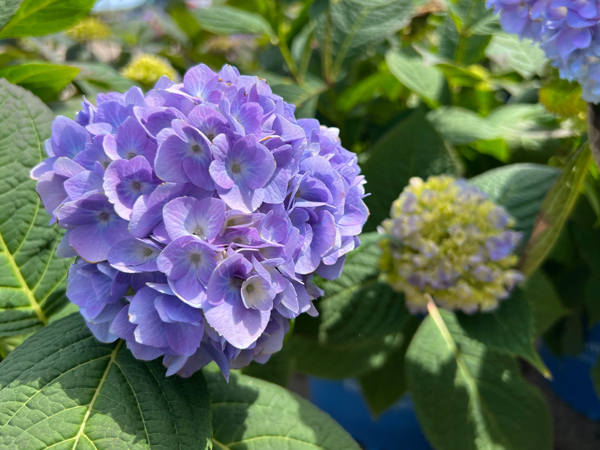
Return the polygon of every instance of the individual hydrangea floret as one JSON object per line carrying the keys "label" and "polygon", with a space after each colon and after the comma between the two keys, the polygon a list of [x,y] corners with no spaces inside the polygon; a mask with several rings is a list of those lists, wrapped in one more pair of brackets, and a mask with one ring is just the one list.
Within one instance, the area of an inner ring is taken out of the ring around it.
{"label": "individual hydrangea floret", "polygon": [[578,81],[582,87],[582,98],[587,102],[600,103],[600,1],[596,0],[583,1],[565,0],[487,0],[487,7],[493,7],[495,12],[499,13],[501,25],[505,31],[538,42],[554,66],[558,68],[561,78]]}
{"label": "individual hydrangea floret", "polygon": [[429,296],[441,307],[473,313],[478,310],[489,311],[497,308],[499,301],[508,297],[513,287],[523,279],[522,273],[512,269],[518,261],[513,253],[521,238],[520,233],[512,230],[513,222],[503,207],[494,204],[478,188],[466,184],[465,180],[446,176],[432,176],[425,182],[419,178],[413,178],[392,206],[390,219],[385,219],[378,231],[384,235],[381,244],[383,251],[380,264],[392,288],[405,294],[407,307],[414,312],[425,312]]}
{"label": "individual hydrangea floret", "polygon": [[322,293],[312,280],[315,273],[332,280],[340,274],[347,254],[361,243],[357,238],[369,213],[363,201],[365,182],[354,154],[341,147],[337,129],[322,127],[316,119],[295,119],[294,107],[273,93],[263,78],[240,75],[236,68],[225,65],[218,74],[202,64],[189,70],[179,85],[164,77],[146,95],[137,86],[124,93],[99,94],[97,107],[85,100],[74,121],[60,115],[53,124],[51,137],[46,143],[48,158],[31,171],[42,201],[52,220],[67,231],[58,249],[58,255],[78,258],[69,273],[67,295],[78,306],[92,333],[104,343],[123,338],[136,358],[147,360],[162,357],[168,373],[188,376],[214,360],[226,376],[231,368],[241,368],[253,360],[263,363],[282,346],[289,320],[303,313],[317,314],[312,302]]}
{"label": "individual hydrangea floret", "polygon": [[142,53],[134,57],[121,71],[122,75],[140,83],[145,86],[150,86],[155,83],[163,76],[173,79],[177,79],[177,74],[175,70],[167,59],[155,55]]}

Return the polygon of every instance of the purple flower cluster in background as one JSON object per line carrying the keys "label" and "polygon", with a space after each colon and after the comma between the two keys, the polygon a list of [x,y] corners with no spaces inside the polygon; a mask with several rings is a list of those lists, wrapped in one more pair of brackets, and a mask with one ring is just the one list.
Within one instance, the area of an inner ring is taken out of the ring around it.
{"label": "purple flower cluster in background", "polygon": [[493,7],[495,12],[500,14],[500,21],[504,31],[538,41],[548,57],[559,70],[562,78],[578,81],[582,87],[582,98],[586,101],[596,103],[600,102],[600,0],[487,0],[487,7]]}
{"label": "purple flower cluster in background", "polygon": [[49,157],[31,171],[43,204],[60,227],[67,230],[57,252],[63,257],[80,256],[70,270],[67,295],[80,311],[94,335],[104,343],[123,338],[137,359],[148,360],[162,356],[169,373],[188,376],[214,359],[226,376],[230,368],[240,368],[254,360],[265,363],[275,351],[280,350],[291,319],[302,313],[317,314],[312,302],[322,291],[311,281],[315,273],[330,280],[340,275],[346,254],[359,245],[358,236],[369,213],[363,201],[365,180],[360,174],[356,156],[341,146],[337,129],[322,127],[316,119],[294,119],[294,107],[273,93],[265,81],[257,77],[241,76],[236,68],[226,65],[217,74],[203,64],[189,70],[180,85],[164,77],[146,95],[137,87],[125,93],[99,94],[97,108],[86,100],[74,121],[60,115],[53,124],[51,139],[45,145]]}

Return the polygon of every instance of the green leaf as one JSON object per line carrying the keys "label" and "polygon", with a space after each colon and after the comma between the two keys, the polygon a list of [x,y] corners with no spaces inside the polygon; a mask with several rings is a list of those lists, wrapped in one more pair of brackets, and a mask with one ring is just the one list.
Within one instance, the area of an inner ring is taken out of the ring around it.
{"label": "green leaf", "polygon": [[582,89],[579,83],[561,79],[554,79],[544,84],[538,91],[539,100],[545,107],[549,111],[564,117],[578,117],[586,111],[586,104],[581,98]]}
{"label": "green leaf", "polygon": [[0,3],[0,31],[4,26],[16,12],[21,4],[23,0],[2,0]]}
{"label": "green leaf", "polygon": [[431,175],[447,173],[455,174],[457,171],[450,153],[441,138],[433,127],[427,120],[423,111],[419,109],[411,113],[409,117],[400,122],[379,139],[370,150],[368,159],[363,165],[363,173],[368,181],[367,189],[372,195],[364,199],[370,210],[371,214],[364,231],[373,231],[389,214],[392,202],[397,199],[411,177],[417,177],[426,178]]}
{"label": "green leaf", "polygon": [[30,91],[45,101],[53,100],[75,77],[79,73],[79,69],[73,67],[43,63],[28,63],[25,64],[10,66],[0,70],[0,78],[4,78],[13,84],[17,84]]}
{"label": "green leaf", "polygon": [[359,343],[401,331],[408,317],[408,312],[404,306],[404,295],[395,292],[379,277],[378,262],[381,251],[378,243],[381,237],[377,232],[360,235],[361,246],[348,255],[341,276],[333,281],[326,280],[320,284],[326,294],[318,301],[321,320],[319,331],[319,341],[323,343],[340,344],[348,344]]}
{"label": "green leaf", "polygon": [[406,358],[408,383],[420,424],[432,445],[439,450],[552,450],[552,436],[550,415],[541,393],[521,378],[518,366],[511,357],[488,349],[483,345],[464,336],[455,316],[449,312],[442,310],[427,317],[412,340]]}
{"label": "green leaf", "polygon": [[542,205],[545,196],[550,188],[557,178],[559,171],[555,168],[547,166],[527,163],[510,165],[491,170],[471,179],[469,182],[485,192],[492,201],[505,207],[509,213],[516,221],[515,229],[523,233],[522,245],[525,246],[531,235],[534,223]]}
{"label": "green leaf", "polygon": [[31,450],[51,448],[87,450],[96,448],[125,449],[208,449],[211,434],[209,394],[201,371],[186,380],[176,376],[165,378],[166,370],[158,360],[149,362],[136,360],[122,342],[102,344],[93,337],[79,314],[74,314],[43,329],[28,339],[0,364],[0,448],[19,448]]}
{"label": "green leaf", "polygon": [[291,376],[293,368],[293,362],[283,350],[270,357],[267,363],[263,364],[253,361],[246,367],[241,370],[243,374],[264,380],[278,385],[284,387],[286,387]]}
{"label": "green leaf", "polygon": [[269,23],[260,15],[242,10],[229,6],[214,6],[206,9],[201,8],[197,9],[192,13],[195,18],[204,29],[213,33],[225,35],[238,34],[254,34],[269,37],[272,41],[276,42],[277,38],[275,33]]}
{"label": "green leaf", "polygon": [[525,248],[520,264],[520,270],[527,276],[533,274],[542,263],[551,251],[575,205],[586,177],[592,157],[589,146],[585,145],[573,154],[567,162],[561,174],[552,186],[544,199],[539,213],[535,221],[531,238]]}
{"label": "green leaf", "polygon": [[304,333],[299,330],[304,322],[316,320],[311,318],[301,317],[296,320],[296,329],[286,344],[284,351],[294,362],[294,366],[297,370],[314,376],[332,379],[340,379],[358,376],[383,366],[388,358],[401,344],[401,338],[396,334],[373,338],[356,343],[339,343],[335,344],[319,342],[317,334]]}
{"label": "green leaf", "polygon": [[315,34],[325,61],[326,69],[335,80],[339,74],[342,66],[347,60],[362,54],[370,47],[376,46],[408,24],[414,11],[414,0],[340,0],[338,1],[320,1],[316,2],[311,12],[316,25]]}
{"label": "green leaf", "polygon": [[528,302],[523,293],[517,288],[508,299],[502,301],[499,308],[493,312],[468,315],[461,313],[456,314],[460,326],[466,336],[483,344],[489,349],[515,356],[521,357],[529,362],[545,376],[549,376],[549,372],[540,358],[534,347],[535,332],[533,315]]}
{"label": "green leaf", "polygon": [[386,61],[390,71],[400,82],[423,98],[430,107],[435,108],[440,105],[439,99],[441,95],[445,80],[443,74],[434,66],[425,66],[422,57],[415,52],[411,55],[406,54],[398,51],[391,50],[386,53]]}
{"label": "green leaf", "polygon": [[26,333],[48,323],[48,317],[59,310],[67,302],[64,293],[64,285],[71,260],[57,257],[55,251],[64,232],[55,226],[49,226],[50,216],[45,212],[35,191],[35,182],[29,178],[29,170],[45,158],[44,142],[50,135],[53,114],[43,103],[29,92],[0,79],[0,153],[0,252],[0,337]]}
{"label": "green leaf", "polygon": [[366,103],[370,101],[378,95],[385,96],[395,99],[404,88],[400,83],[397,78],[386,69],[385,71],[379,71],[367,77],[360,80],[346,89],[337,97],[336,108],[343,112],[347,112],[351,110],[356,106],[362,103]]}
{"label": "green leaf", "polygon": [[433,125],[438,132],[448,144],[453,145],[469,144],[481,140],[491,140],[499,137],[497,130],[487,123],[487,121],[476,113],[461,107],[442,107],[427,114],[427,118]]}
{"label": "green leaf", "polygon": [[132,80],[122,76],[119,72],[107,64],[99,63],[74,63],[73,65],[81,70],[75,80],[77,85],[88,98],[96,95],[100,92],[113,91],[124,92],[136,84]]}
{"label": "green leaf", "polygon": [[212,401],[211,405],[213,417],[213,450],[252,450],[267,449],[306,450],[360,450],[358,444],[330,417],[305,400],[279,386],[261,380],[236,373],[232,373],[228,384],[223,378],[222,373],[204,370]]}
{"label": "green leaf", "polygon": [[419,320],[411,316],[406,323],[402,332],[402,343],[394,352],[390,354],[385,364],[380,368],[362,375],[359,379],[364,397],[371,411],[374,415],[378,415],[394,404],[403,396],[407,389],[405,375],[405,355],[412,338],[419,325]]}
{"label": "green leaf", "polygon": [[321,314],[318,318],[302,317],[296,319],[294,333],[286,344],[285,352],[292,359],[297,370],[316,376],[335,379],[358,376],[383,366],[387,360],[402,344],[402,330],[409,316],[404,306],[403,296],[392,291],[386,283],[380,279],[377,267],[380,250],[378,244],[380,237],[377,233],[361,234],[361,246],[348,255],[342,275],[336,281],[323,281],[321,285],[327,294],[317,303]]}
{"label": "green leaf", "polygon": [[447,15],[439,29],[439,56],[460,65],[468,65],[477,63],[485,57],[485,51],[492,37],[494,30],[489,26],[495,24],[492,11],[486,9],[485,2],[478,0],[462,0],[447,2],[450,14]]}
{"label": "green leaf", "polygon": [[557,130],[554,123],[555,117],[547,112],[542,105],[536,104],[513,104],[502,106],[493,110],[486,120],[490,126],[497,130],[499,137],[505,140],[511,147],[530,148],[535,149],[539,148],[540,142],[550,139],[570,136],[567,131]]}
{"label": "green leaf", "polygon": [[328,88],[320,79],[310,76],[308,76],[302,86],[298,85],[293,79],[267,72],[259,73],[259,75],[267,81],[274,93],[283,97],[286,102],[293,103],[296,107],[295,114],[296,118],[310,118],[314,117],[319,95]]}
{"label": "green leaf", "polygon": [[569,312],[563,305],[551,279],[540,269],[530,276],[522,283],[521,287],[525,296],[529,302],[533,316],[536,336],[540,336],[553,326],[556,321]]}
{"label": "green leaf", "polygon": [[0,38],[35,36],[50,34],[60,31],[76,24],[83,18],[88,15],[96,0],[23,0],[21,5],[18,10],[0,31]]}
{"label": "green leaf", "polygon": [[518,36],[506,33],[495,33],[484,54],[497,65],[501,73],[505,73],[515,71],[523,77],[527,79],[531,78],[536,75],[541,75],[546,64],[547,60],[543,51],[539,46],[529,39],[520,39]]}

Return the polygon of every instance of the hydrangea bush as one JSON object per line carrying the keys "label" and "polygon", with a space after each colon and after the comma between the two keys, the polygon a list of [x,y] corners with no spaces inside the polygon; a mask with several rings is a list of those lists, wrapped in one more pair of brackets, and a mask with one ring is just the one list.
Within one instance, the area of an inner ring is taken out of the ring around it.
{"label": "hydrangea bush", "polygon": [[[582,82],[586,99],[596,100],[598,2],[467,0],[416,2],[405,0],[184,1],[156,0],[126,11],[122,2],[26,0],[0,6],[0,372],[0,448],[240,448],[351,450],[424,446],[442,450],[494,448],[552,450],[553,421],[543,396],[523,379],[521,359],[557,383],[563,370],[546,363],[550,351],[577,353],[589,327],[600,321],[598,310],[600,185],[586,144],[586,113],[593,132],[600,107],[583,102],[578,84],[561,79],[558,74]],[[292,374],[309,377],[311,400],[332,417],[287,390]],[[328,397],[343,389],[314,378],[351,379],[352,397]],[[414,410],[419,422],[393,423],[399,401],[404,416]],[[586,386],[585,402],[594,398],[589,377],[568,384]],[[374,416],[392,410],[378,425],[369,419],[364,400]],[[591,377],[600,393],[598,368]],[[357,444],[334,420],[360,440]]]}
{"label": "hydrangea bush", "polygon": [[369,214],[363,200],[365,183],[354,154],[342,148],[336,129],[322,127],[317,120],[294,118],[294,107],[273,93],[264,79],[240,75],[237,69],[226,64],[218,74],[203,64],[189,70],[180,85],[163,77],[147,95],[135,87],[124,93],[99,94],[97,107],[86,100],[75,121],[59,115],[53,123],[51,139],[46,142],[48,158],[31,171],[41,198],[54,223],[67,230],[57,252],[64,257],[79,256],[69,272],[67,295],[78,306],[90,329],[100,341],[111,342],[121,337],[137,359],[151,360],[162,356],[169,374],[189,375],[214,360],[225,374],[254,360],[263,363],[281,347],[290,320],[303,313],[318,314],[312,303],[323,292],[312,282],[315,273],[330,280],[339,276],[347,253],[359,246],[358,236]]}
{"label": "hydrangea bush", "polygon": [[562,78],[578,81],[582,87],[582,98],[587,102],[600,103],[600,2],[595,0],[587,1],[559,0],[487,0],[486,4],[499,14],[502,27],[508,32],[539,42],[553,65],[559,69]]}

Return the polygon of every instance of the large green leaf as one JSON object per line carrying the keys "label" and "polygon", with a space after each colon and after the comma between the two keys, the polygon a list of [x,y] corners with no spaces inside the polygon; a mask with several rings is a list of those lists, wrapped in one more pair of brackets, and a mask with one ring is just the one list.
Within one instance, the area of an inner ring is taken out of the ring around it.
{"label": "large green leaf", "polygon": [[470,183],[484,191],[492,201],[505,207],[509,214],[516,220],[515,229],[523,233],[522,246],[527,243],[531,235],[534,223],[548,190],[555,181],[559,173],[558,169],[547,166],[534,164],[513,164],[488,171],[471,179]]}
{"label": "large green leaf", "polygon": [[[469,315],[458,313],[456,315],[461,332],[470,338],[482,343],[489,349],[524,358],[545,375],[550,374],[534,348],[535,328],[533,316],[529,303],[520,289],[516,289],[508,299],[502,301],[498,309],[492,312],[479,314]],[[458,333],[459,328],[455,328]]]}
{"label": "large green leaf", "polygon": [[378,233],[368,233],[360,236],[362,242],[360,247],[348,255],[341,276],[333,281],[325,281],[320,284],[326,294],[318,301],[321,320],[319,331],[319,340],[324,343],[341,344],[358,343],[401,331],[409,315],[404,305],[403,295],[395,292],[379,277],[378,262],[381,251],[378,243],[381,237]]}
{"label": "large green leaf", "polygon": [[18,10],[0,31],[0,38],[32,36],[39,36],[57,32],[76,24],[83,18],[88,15],[96,0],[23,0],[21,5]]}
{"label": "large green leaf", "polygon": [[204,370],[212,400],[213,430],[213,450],[264,450],[268,449],[305,450],[360,450],[358,444],[330,417],[309,402],[293,394],[281,387],[261,380],[236,373],[232,373],[228,384],[220,373]]}
{"label": "large green leaf", "polygon": [[0,0],[0,30],[9,21],[11,17],[15,14],[23,0]]}
{"label": "large green leaf", "polygon": [[534,320],[535,335],[540,336],[548,330],[557,320],[568,312],[568,311],[562,303],[558,294],[550,278],[540,269],[530,276],[527,279],[521,286],[524,294],[529,302]]}
{"label": "large green leaf", "polygon": [[464,336],[455,316],[447,311],[440,311],[427,317],[412,340],[406,358],[408,383],[420,423],[426,435],[437,450],[552,450],[551,422],[549,412],[541,394],[521,378],[518,366],[511,357],[488,349],[483,345]]}
{"label": "large green leaf", "polygon": [[28,332],[48,323],[48,317],[67,303],[64,294],[64,283],[71,260],[58,258],[55,251],[63,233],[55,226],[49,226],[50,217],[44,210],[35,191],[35,182],[29,178],[29,171],[44,158],[44,140],[49,137],[53,114],[41,101],[25,90],[0,78],[0,178],[0,275],[0,337]]}
{"label": "large green leaf", "polygon": [[371,371],[358,378],[361,386],[364,397],[372,413],[378,415],[397,402],[403,396],[407,389],[405,375],[405,355],[412,338],[419,325],[419,320],[411,316],[405,325],[402,331],[402,343],[395,351],[390,354],[385,363],[381,368]]}
{"label": "large green leaf", "polygon": [[28,63],[25,64],[10,66],[0,70],[0,78],[4,78],[13,84],[17,84],[30,91],[45,101],[55,99],[58,95],[75,77],[79,73],[79,69],[74,67],[50,64],[46,63]]}
{"label": "large green leaf", "polygon": [[397,198],[411,177],[417,177],[426,178],[430,175],[436,175],[444,173],[456,173],[456,168],[449,152],[443,141],[433,127],[425,117],[424,111],[417,109],[409,117],[400,122],[378,140],[370,151],[368,160],[363,164],[363,172],[368,183],[367,190],[373,194],[365,199],[371,214],[364,231],[373,231],[389,214],[392,202]]}
{"label": "large green leaf", "polygon": [[551,187],[543,201],[540,211],[536,219],[533,229],[532,236],[524,250],[520,265],[521,269],[525,275],[532,275],[543,262],[551,251],[575,205],[578,198],[592,159],[589,146],[585,145],[572,155],[558,178]]}
{"label": "large green leaf", "polygon": [[33,450],[50,448],[83,450],[96,449],[208,449],[211,431],[209,393],[201,371],[187,379],[176,376],[165,378],[165,369],[158,360],[149,362],[136,360],[122,342],[104,344],[97,341],[89,331],[80,315],[74,314],[43,329],[28,339],[0,364],[0,448]]}
{"label": "large green leaf", "polygon": [[390,71],[403,84],[408,88],[418,94],[430,107],[435,108],[440,105],[439,99],[441,95],[444,84],[444,75],[434,66],[425,66],[423,62],[423,58],[415,52],[412,54],[407,54],[399,51],[391,50],[386,53],[386,61]]}
{"label": "large green leaf", "polygon": [[427,118],[433,125],[438,132],[449,145],[456,145],[467,144],[482,140],[491,140],[499,137],[499,133],[483,118],[473,111],[458,107],[442,107],[427,114]]}
{"label": "large green leaf", "polygon": [[239,34],[255,34],[268,37],[273,40],[277,39],[275,33],[270,25],[261,15],[249,12],[228,6],[214,6],[206,9],[200,8],[195,10],[193,14],[196,19],[204,29],[211,32],[224,35]]}
{"label": "large green leaf", "polygon": [[284,351],[294,362],[294,367],[301,372],[320,377],[334,379],[339,379],[363,375],[372,370],[380,368],[385,364],[388,358],[402,343],[401,335],[395,334],[363,340],[357,343],[325,343],[319,342],[317,332],[311,333],[306,333],[301,330],[303,323],[316,320],[311,318],[301,317],[296,320],[296,329],[286,344]]}
{"label": "large green leaf", "polygon": [[525,78],[530,78],[536,75],[541,75],[543,69],[547,62],[544,52],[540,49],[538,45],[527,39],[520,39],[518,36],[506,33],[495,33],[485,52],[486,56],[494,62],[502,72],[506,72],[515,71]]}
{"label": "large green leaf", "polygon": [[287,386],[293,370],[293,361],[283,350],[271,356],[267,362],[263,364],[253,361],[246,367],[242,369],[242,373],[260,379],[285,387]]}
{"label": "large green leaf", "polygon": [[368,48],[379,44],[405,26],[409,21],[414,11],[415,0],[341,0],[337,1],[317,0],[313,6],[312,15],[316,23],[315,32],[323,56],[326,73],[333,78],[338,76],[342,66],[345,61],[362,53]]}

